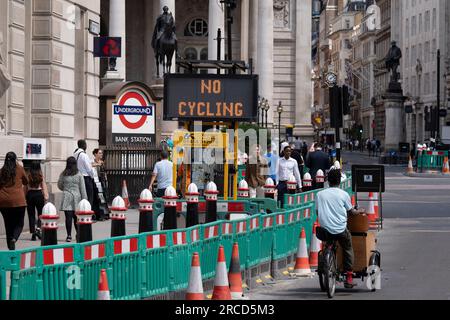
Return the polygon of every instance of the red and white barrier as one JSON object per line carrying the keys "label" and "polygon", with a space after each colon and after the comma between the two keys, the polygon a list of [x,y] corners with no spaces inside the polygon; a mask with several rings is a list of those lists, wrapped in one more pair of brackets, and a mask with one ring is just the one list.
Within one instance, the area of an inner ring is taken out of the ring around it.
{"label": "red and white barrier", "polygon": [[133,253],[138,251],[138,240],[137,238],[133,238],[131,239],[114,241],[114,255]]}
{"label": "red and white barrier", "polygon": [[73,263],[74,261],[74,252],[73,247],[69,247],[67,248],[54,249],[44,250],[43,253],[44,264],[45,266],[50,265],[55,265],[69,263]]}
{"label": "red and white barrier", "polygon": [[105,252],[106,252],[105,248],[105,244],[96,244],[98,245],[86,246],[84,249],[84,260],[86,261],[90,261],[98,259],[103,258],[106,256]]}
{"label": "red and white barrier", "polygon": [[160,235],[155,235],[147,236],[147,249],[155,249],[162,248],[166,247],[167,243],[167,239],[166,234],[158,234]]}
{"label": "red and white barrier", "polygon": [[21,257],[20,270],[26,270],[32,268],[34,268],[36,265],[36,252],[34,251],[32,252],[30,252],[21,254]]}

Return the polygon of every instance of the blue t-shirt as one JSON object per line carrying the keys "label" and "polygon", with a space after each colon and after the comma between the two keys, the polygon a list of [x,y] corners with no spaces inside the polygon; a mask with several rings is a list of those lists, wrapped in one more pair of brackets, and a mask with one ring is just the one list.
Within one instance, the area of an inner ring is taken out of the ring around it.
{"label": "blue t-shirt", "polygon": [[316,201],[316,205],[318,209],[319,222],[322,227],[332,234],[337,235],[343,233],[347,227],[347,212],[353,208],[350,197],[348,193],[339,188],[330,188],[323,191],[319,192]]}
{"label": "blue t-shirt", "polygon": [[173,185],[173,163],[167,160],[163,160],[161,161],[156,163],[155,167],[154,168],[153,174],[157,176],[158,188],[159,189],[165,189]]}
{"label": "blue t-shirt", "polygon": [[269,153],[265,155],[265,157],[268,163],[270,171],[270,176],[276,183],[277,173],[277,168],[278,156],[271,153]]}

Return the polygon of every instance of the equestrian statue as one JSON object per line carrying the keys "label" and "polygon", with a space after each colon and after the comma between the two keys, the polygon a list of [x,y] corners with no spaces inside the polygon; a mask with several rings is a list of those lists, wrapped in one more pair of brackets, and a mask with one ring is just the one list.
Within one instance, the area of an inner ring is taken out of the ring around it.
{"label": "equestrian statue", "polygon": [[178,49],[178,41],[175,32],[175,20],[172,14],[167,6],[164,6],[162,14],[158,18],[154,30],[152,41],[152,46],[154,50],[156,62],[157,70],[157,77],[160,78],[160,74],[159,65],[162,64],[163,66],[163,74],[169,73],[171,72],[172,62],[174,54]]}

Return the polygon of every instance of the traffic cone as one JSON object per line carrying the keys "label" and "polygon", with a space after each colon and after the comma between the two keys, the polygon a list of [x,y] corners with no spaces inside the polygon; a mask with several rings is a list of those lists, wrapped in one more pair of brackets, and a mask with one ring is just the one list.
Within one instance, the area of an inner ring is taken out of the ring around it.
{"label": "traffic cone", "polygon": [[351,200],[352,206],[355,207],[356,207],[356,199],[355,195],[352,195]]}
{"label": "traffic cone", "polygon": [[128,208],[130,208],[130,203],[128,193],[127,187],[127,183],[126,180],[123,180],[122,193],[122,197],[125,202],[125,206]]}
{"label": "traffic cone", "polygon": [[204,300],[203,286],[202,279],[199,256],[198,253],[194,253],[192,259],[190,274],[189,283],[188,288],[186,294],[186,300]]}
{"label": "traffic cone", "polygon": [[444,160],[443,168],[442,173],[446,175],[450,174],[449,161],[448,157],[445,157]]}
{"label": "traffic cone", "polygon": [[407,169],[407,174],[411,174],[414,173],[414,170],[411,156],[409,156],[408,168]]}
{"label": "traffic cone", "polygon": [[375,193],[371,192],[369,194],[369,203],[368,208],[366,213],[369,221],[371,224],[375,222],[376,220],[375,203],[374,198],[374,194]]}
{"label": "traffic cone", "polygon": [[97,300],[111,300],[110,298],[110,294],[107,277],[106,270],[104,269],[101,270],[99,285],[98,286]]}
{"label": "traffic cone", "polygon": [[310,252],[309,263],[311,268],[317,268],[318,266],[318,254],[321,248],[321,241],[317,238],[316,233],[317,223],[315,223],[313,227],[313,234],[311,240],[311,248]]}
{"label": "traffic cone", "polygon": [[230,266],[230,270],[228,276],[230,286],[231,296],[233,300],[242,299],[243,295],[242,282],[242,277],[240,267],[239,250],[238,243],[234,243],[232,251],[232,256]]}
{"label": "traffic cone", "polygon": [[305,229],[303,228],[302,228],[297,255],[296,258],[296,263],[294,269],[294,274],[300,276],[307,276],[311,275],[311,270],[310,268],[308,255]]}
{"label": "traffic cone", "polygon": [[214,288],[213,293],[212,300],[231,300],[231,294],[227,274],[227,270],[224,249],[223,245],[219,247],[218,262],[216,268],[216,274],[214,284]]}
{"label": "traffic cone", "polygon": [[[372,199],[374,210],[374,214],[372,220],[369,220],[370,224],[370,225],[373,229],[377,228],[377,226],[376,224],[379,218],[379,206],[378,197],[378,193],[373,193]],[[368,218],[370,219],[370,217]]]}

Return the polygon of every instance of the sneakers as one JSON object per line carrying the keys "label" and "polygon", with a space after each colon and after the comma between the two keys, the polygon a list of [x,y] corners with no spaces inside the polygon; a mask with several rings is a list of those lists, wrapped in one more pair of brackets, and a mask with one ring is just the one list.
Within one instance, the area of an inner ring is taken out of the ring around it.
{"label": "sneakers", "polygon": [[13,239],[9,241],[8,244],[8,248],[10,251],[14,251],[15,249],[15,245],[16,241],[17,240]]}
{"label": "sneakers", "polygon": [[346,275],[346,280],[344,284],[344,287],[347,289],[351,289],[355,287],[355,285],[353,283],[353,272],[347,272]]}
{"label": "sneakers", "polygon": [[67,236],[66,241],[68,243],[72,242],[72,237],[71,236]]}
{"label": "sneakers", "polygon": [[32,235],[31,241],[35,242],[37,240],[36,235],[34,232]]}

